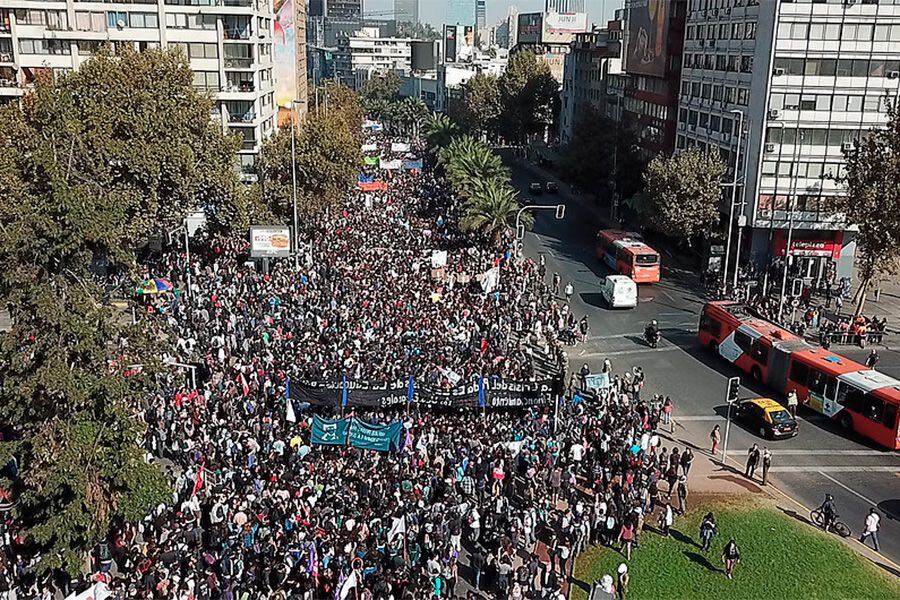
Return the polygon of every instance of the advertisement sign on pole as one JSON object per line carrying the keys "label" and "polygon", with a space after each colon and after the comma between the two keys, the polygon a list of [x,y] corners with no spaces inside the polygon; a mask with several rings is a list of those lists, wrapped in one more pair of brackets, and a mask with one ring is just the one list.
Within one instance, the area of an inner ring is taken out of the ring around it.
{"label": "advertisement sign on pole", "polygon": [[268,227],[260,226],[251,226],[250,231],[251,257],[255,258],[270,257],[284,258],[291,256],[291,246],[290,229],[285,226],[272,226]]}

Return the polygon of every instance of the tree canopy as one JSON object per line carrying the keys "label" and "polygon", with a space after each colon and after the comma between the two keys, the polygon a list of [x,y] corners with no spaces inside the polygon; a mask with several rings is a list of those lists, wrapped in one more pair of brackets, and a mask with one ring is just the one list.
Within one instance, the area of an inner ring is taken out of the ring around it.
{"label": "tree canopy", "polygon": [[462,98],[459,103],[457,118],[464,128],[473,135],[492,137],[498,133],[500,119],[503,109],[501,99],[499,79],[495,76],[478,72],[461,86]]}
{"label": "tree canopy", "polygon": [[518,142],[525,142],[530,136],[541,133],[553,124],[559,107],[558,84],[551,74],[548,65],[539,59],[533,52],[522,51],[511,54],[506,70],[499,80],[500,93],[503,110],[500,121],[501,130],[507,139]]}
{"label": "tree canopy", "polygon": [[721,180],[727,167],[716,153],[692,148],[671,157],[656,157],[649,164],[644,174],[644,186],[647,203],[647,214],[653,227],[671,236],[685,240],[689,245],[695,236],[708,233],[718,222],[720,215],[719,206],[721,198]]}
{"label": "tree canopy", "polygon": [[846,174],[842,181],[845,187],[846,194],[834,198],[832,208],[845,217],[848,223],[857,225],[857,263],[861,280],[856,299],[856,313],[862,312],[868,287],[881,276],[895,272],[900,261],[900,115],[897,104],[888,106],[889,121],[886,128],[872,130],[861,140],[856,142],[852,149],[845,150]]}
{"label": "tree canopy", "polygon": [[[126,326],[111,306],[109,294],[101,284],[105,273],[120,272],[128,280],[138,275],[134,251],[151,234],[178,226],[189,212],[203,208],[216,218],[231,218],[245,207],[233,157],[240,141],[223,134],[221,126],[210,119],[212,102],[192,87],[193,76],[182,53],[154,50],[138,53],[125,49],[114,55],[105,50],[58,80],[41,79],[21,103],[0,108],[0,258],[0,300],[11,309],[11,331],[0,335],[0,425],[8,433],[0,443],[0,465],[15,457],[21,476],[15,481],[0,481],[0,487],[13,489],[18,498],[14,517],[27,528],[27,541],[43,550],[43,568],[80,569],[85,551],[105,537],[111,520],[141,518],[148,507],[168,498],[165,480],[155,465],[146,462],[138,444],[142,430],[135,415],[143,398],[154,393],[158,335],[140,326]],[[141,373],[125,378],[124,365],[142,362]]]}

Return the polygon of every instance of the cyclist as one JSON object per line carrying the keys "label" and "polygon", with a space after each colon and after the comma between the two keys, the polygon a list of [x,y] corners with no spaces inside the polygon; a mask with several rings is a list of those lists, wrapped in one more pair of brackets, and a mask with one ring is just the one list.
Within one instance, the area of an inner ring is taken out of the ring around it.
{"label": "cyclist", "polygon": [[824,502],[820,505],[819,509],[822,513],[823,519],[823,528],[825,531],[829,531],[834,523],[836,518],[836,508],[833,497],[831,494],[826,493]]}

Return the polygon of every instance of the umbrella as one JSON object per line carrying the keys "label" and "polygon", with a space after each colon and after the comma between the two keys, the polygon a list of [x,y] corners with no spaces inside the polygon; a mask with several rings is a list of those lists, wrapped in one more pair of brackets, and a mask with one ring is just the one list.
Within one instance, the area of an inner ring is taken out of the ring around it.
{"label": "umbrella", "polygon": [[155,294],[174,291],[173,285],[167,279],[161,278],[151,278],[141,283],[136,289],[136,293],[140,295]]}

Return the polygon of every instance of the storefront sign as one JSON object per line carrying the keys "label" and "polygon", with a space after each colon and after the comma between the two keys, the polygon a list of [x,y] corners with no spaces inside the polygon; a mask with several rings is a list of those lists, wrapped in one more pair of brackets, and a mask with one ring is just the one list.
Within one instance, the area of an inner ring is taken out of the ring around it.
{"label": "storefront sign", "polygon": [[[834,232],[835,239],[831,240],[812,240],[800,238],[791,240],[790,253],[793,256],[804,257],[821,257],[835,260],[840,259],[843,239],[843,232]],[[772,248],[772,254],[775,256],[783,256],[785,252],[787,234],[783,231],[777,231],[773,237]]]}

